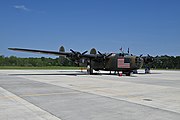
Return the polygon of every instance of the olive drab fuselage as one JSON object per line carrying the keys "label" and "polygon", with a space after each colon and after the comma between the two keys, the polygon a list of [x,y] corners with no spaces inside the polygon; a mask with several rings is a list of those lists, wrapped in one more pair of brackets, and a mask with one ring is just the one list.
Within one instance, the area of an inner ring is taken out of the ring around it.
{"label": "olive drab fuselage", "polygon": [[115,53],[117,54],[112,54],[109,58],[104,60],[100,59],[92,59],[91,62],[91,66],[94,70],[98,70],[115,71],[129,71],[136,70],[142,67],[143,63],[143,59],[140,57],[132,55],[125,55],[119,54]]}

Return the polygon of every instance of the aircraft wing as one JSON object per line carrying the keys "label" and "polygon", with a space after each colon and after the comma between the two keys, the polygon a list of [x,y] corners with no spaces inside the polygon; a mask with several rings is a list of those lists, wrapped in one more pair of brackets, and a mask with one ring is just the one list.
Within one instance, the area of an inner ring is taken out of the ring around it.
{"label": "aircraft wing", "polygon": [[76,57],[78,56],[80,58],[96,58],[98,56],[100,55],[95,54],[97,55],[93,54],[84,54],[76,53],[78,54],[71,52],[64,52],[58,51],[60,52],[52,51],[40,50],[30,49],[16,48],[9,48],[7,49],[17,51],[26,52],[37,53],[44,54],[48,54],[58,56],[74,57]]}

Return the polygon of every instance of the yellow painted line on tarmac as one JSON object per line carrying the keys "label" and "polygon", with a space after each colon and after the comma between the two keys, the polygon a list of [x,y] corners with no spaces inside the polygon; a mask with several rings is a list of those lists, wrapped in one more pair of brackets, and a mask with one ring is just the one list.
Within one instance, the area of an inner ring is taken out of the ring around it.
{"label": "yellow painted line on tarmac", "polygon": [[81,93],[79,92],[66,92],[62,93],[51,93],[37,94],[31,94],[19,95],[20,97],[24,97],[37,96],[44,96],[57,95],[63,95],[68,94]]}
{"label": "yellow painted line on tarmac", "polygon": [[[63,92],[59,92],[57,93],[46,93],[42,94],[44,93],[40,94],[26,94],[22,95],[24,94],[20,95],[18,95],[16,96],[23,97],[31,97],[44,96],[58,95],[72,94],[81,93],[79,92],[67,92],[61,93]],[[0,99],[6,99],[15,98],[12,96],[2,96],[4,97],[0,97]]]}

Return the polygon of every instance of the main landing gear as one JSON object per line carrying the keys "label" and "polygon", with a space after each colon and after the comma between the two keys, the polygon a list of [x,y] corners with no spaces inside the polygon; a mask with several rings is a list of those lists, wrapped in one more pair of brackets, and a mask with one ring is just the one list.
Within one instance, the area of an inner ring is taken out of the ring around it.
{"label": "main landing gear", "polygon": [[145,70],[145,74],[150,74],[150,67],[146,67]]}
{"label": "main landing gear", "polygon": [[87,72],[90,76],[91,75],[93,74],[93,70],[89,64],[87,67]]}
{"label": "main landing gear", "polygon": [[127,76],[131,76],[132,71],[122,71],[122,74],[125,74]]}

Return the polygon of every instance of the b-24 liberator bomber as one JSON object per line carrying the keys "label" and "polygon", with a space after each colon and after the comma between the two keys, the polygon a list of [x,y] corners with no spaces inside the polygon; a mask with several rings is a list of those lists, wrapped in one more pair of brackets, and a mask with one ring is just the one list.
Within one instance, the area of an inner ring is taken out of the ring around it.
{"label": "b-24 liberator bomber", "polygon": [[130,54],[129,53],[129,48],[127,53],[122,52],[118,53],[102,53],[99,51],[97,52],[95,48],[93,48],[91,49],[89,54],[87,54],[88,51],[83,52],[81,53],[70,49],[70,52],[65,52],[65,50],[63,46],[61,46],[59,50],[60,51],[56,51],[38,50],[32,49],[14,48],[9,48],[7,49],[12,50],[26,52],[31,52],[36,53],[49,54],[58,56],[65,57],[71,60],[77,64],[79,65],[79,64],[82,60],[86,60],[87,71],[89,74],[93,74],[93,70],[97,71],[101,70],[108,71],[115,71],[119,73],[119,71],[122,71],[122,73],[127,75],[128,76],[134,71],[135,71],[143,66],[143,64],[148,64],[149,62],[153,62],[153,57],[149,55],[148,56],[144,56],[140,55],[141,56],[137,56]]}

